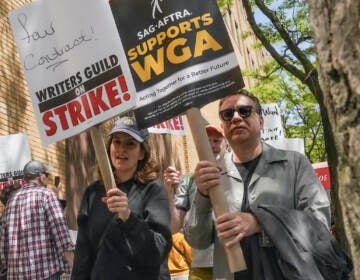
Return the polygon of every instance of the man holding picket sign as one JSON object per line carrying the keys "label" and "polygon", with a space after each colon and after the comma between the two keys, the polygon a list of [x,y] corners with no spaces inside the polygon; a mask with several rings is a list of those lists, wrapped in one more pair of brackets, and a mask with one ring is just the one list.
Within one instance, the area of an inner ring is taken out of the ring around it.
{"label": "man holding picket sign", "polygon": [[[200,161],[197,165],[193,176],[198,189],[190,209],[189,218],[184,226],[185,235],[191,246],[205,248],[215,241],[214,266],[214,279],[238,280],[259,279],[295,279],[297,275],[313,275],[302,279],[321,279],[308,272],[303,264],[298,266],[304,271],[296,271],[295,266],[288,270],[288,266],[280,264],[291,263],[294,259],[281,259],[277,250],[265,232],[262,223],[254,213],[259,212],[258,207],[269,205],[282,208],[283,215],[288,215],[291,210],[299,211],[297,215],[308,215],[312,217],[315,224],[319,224],[327,230],[330,224],[330,204],[326,193],[318,179],[310,163],[305,156],[297,152],[280,150],[272,147],[262,142],[260,136],[264,121],[260,104],[256,97],[245,90],[241,90],[221,99],[219,105],[219,114],[226,139],[230,145],[232,152],[225,156],[225,169],[210,161]],[[247,266],[246,270],[232,274],[224,261],[224,253],[221,242],[228,248],[241,243]],[[208,196],[213,189],[218,189],[220,183],[227,179],[227,183],[222,185],[229,205],[229,211],[220,215],[213,221],[211,213],[211,204]],[[292,256],[303,253],[301,248],[288,246],[285,250],[290,251]],[[299,230],[305,230],[310,227],[303,220],[298,223]],[[291,228],[292,224],[288,223],[284,226]],[[272,236],[273,241],[279,236]],[[310,255],[306,262],[311,262]],[[217,233],[214,239],[214,229]]]}

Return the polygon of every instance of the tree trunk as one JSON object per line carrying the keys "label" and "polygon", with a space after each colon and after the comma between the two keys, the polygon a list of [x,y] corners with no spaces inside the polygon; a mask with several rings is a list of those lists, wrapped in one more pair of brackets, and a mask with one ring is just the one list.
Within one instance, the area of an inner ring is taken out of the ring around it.
{"label": "tree trunk", "polygon": [[89,184],[98,179],[98,167],[94,149],[93,147],[91,138],[88,132],[85,132],[66,139],[66,166],[65,164],[66,171],[66,196],[67,204],[65,211],[70,230],[71,229],[77,229],[77,216],[84,191]]}
{"label": "tree trunk", "polygon": [[333,133],[335,145],[334,150],[338,156],[331,174],[332,186],[331,192],[332,202],[334,206],[335,227],[337,236],[344,248],[346,248],[354,263],[353,279],[360,279],[360,155],[358,151],[360,144],[360,99],[360,69],[359,65],[360,51],[360,30],[359,26],[360,18],[360,5],[358,0],[309,0],[310,16],[310,23],[314,37],[317,56],[319,79],[324,95],[324,104],[327,110],[331,129]]}

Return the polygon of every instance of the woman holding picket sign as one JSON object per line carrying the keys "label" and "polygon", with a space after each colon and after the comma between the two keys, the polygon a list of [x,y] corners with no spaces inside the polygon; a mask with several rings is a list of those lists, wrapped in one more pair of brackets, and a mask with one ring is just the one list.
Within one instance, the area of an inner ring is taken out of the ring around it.
{"label": "woman holding picket sign", "polygon": [[78,233],[75,254],[75,259],[71,279],[76,280],[84,279],[107,280],[125,279],[130,280],[147,280],[170,279],[166,264],[168,254],[171,248],[170,213],[166,189],[158,179],[158,169],[154,161],[150,160],[150,153],[147,130],[139,130],[134,119],[130,117],[123,117],[115,123],[109,135],[109,139],[106,145],[117,187],[106,191],[101,180],[92,183],[85,191],[78,217]]}

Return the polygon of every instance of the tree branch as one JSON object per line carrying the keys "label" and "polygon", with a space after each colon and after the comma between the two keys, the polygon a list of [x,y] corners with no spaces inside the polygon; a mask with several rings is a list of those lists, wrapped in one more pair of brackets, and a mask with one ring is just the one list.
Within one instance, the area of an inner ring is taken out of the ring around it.
{"label": "tree branch", "polygon": [[260,10],[267,16],[274,26],[279,33],[279,34],[293,54],[299,61],[301,63],[304,68],[305,72],[307,72],[311,71],[314,67],[313,65],[304,54],[301,49],[298,48],[296,44],[294,44],[294,43],[276,15],[276,13],[271,10],[265,5],[263,1],[259,0],[255,0],[255,2]]}
{"label": "tree branch", "polygon": [[242,0],[243,5],[246,12],[248,22],[252,28],[253,31],[256,36],[261,42],[265,48],[270,54],[277,62],[280,65],[285,69],[291,73],[300,80],[303,81],[303,80],[306,76],[306,74],[302,71],[286,61],[275,49],[267,39],[264,35],[259,27],[256,22],[254,18],[253,12],[252,12],[250,4],[248,0]]}

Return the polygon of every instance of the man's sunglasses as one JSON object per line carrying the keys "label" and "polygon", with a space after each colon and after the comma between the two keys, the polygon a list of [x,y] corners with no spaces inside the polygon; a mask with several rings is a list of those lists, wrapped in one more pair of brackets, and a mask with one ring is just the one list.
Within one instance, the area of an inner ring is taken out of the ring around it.
{"label": "man's sunglasses", "polygon": [[233,118],[235,111],[239,114],[240,117],[244,118],[248,118],[251,114],[254,109],[253,106],[249,105],[243,105],[236,108],[237,109],[232,108],[226,109],[219,112],[219,114],[220,118],[224,121],[231,121]]}
{"label": "man's sunglasses", "polygon": [[46,178],[48,178],[50,174],[47,172],[42,173],[44,174]]}

